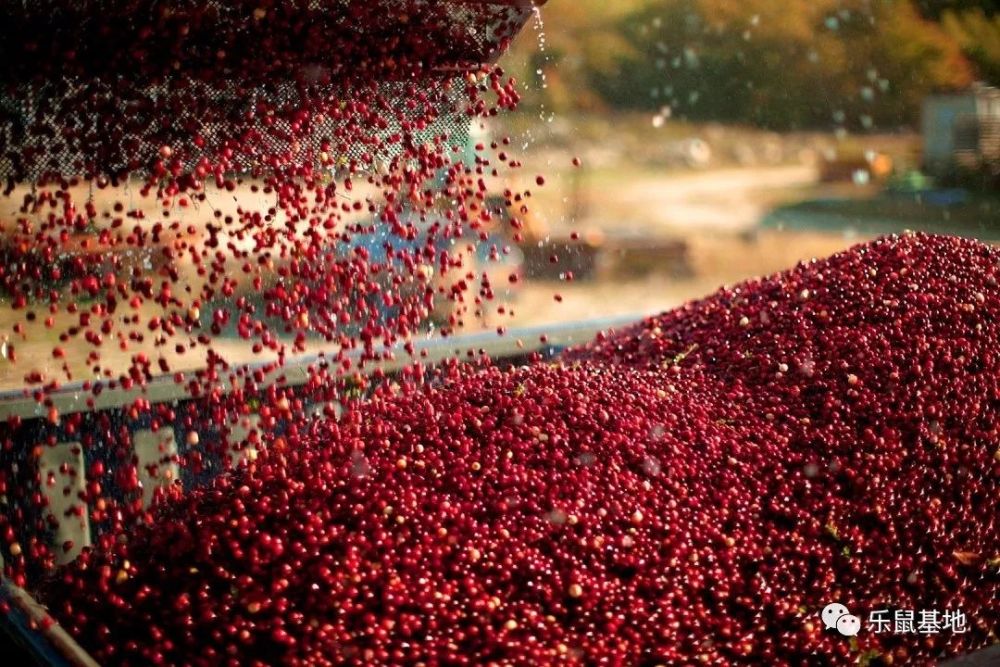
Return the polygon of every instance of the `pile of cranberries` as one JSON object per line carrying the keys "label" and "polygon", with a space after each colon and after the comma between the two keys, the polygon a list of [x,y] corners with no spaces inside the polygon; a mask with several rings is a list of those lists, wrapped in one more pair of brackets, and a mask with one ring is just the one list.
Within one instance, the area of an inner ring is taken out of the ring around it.
{"label": "pile of cranberries", "polygon": [[[431,381],[378,392],[342,417],[297,421],[283,435],[269,437],[258,458],[210,487],[160,505],[154,518],[130,537],[85,554],[47,584],[43,595],[53,614],[103,663],[114,664],[783,664],[927,664],[995,642],[1000,611],[1000,438],[998,434],[1000,307],[1000,253],[977,242],[915,235],[881,240],[767,279],[745,283],[570,352],[562,362],[509,370],[447,366]],[[966,633],[862,632],[852,639],[825,628],[819,612],[837,601],[863,618],[876,610],[960,610],[967,620]]]}

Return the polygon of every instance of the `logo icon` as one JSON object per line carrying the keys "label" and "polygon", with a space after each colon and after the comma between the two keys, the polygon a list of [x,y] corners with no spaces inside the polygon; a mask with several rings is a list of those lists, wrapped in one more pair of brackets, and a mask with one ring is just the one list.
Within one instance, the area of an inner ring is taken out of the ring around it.
{"label": "logo icon", "polygon": [[827,629],[835,629],[844,636],[851,637],[856,636],[860,630],[861,626],[861,621],[859,617],[852,615],[844,605],[837,603],[831,603],[826,606],[821,613],[821,617]]}

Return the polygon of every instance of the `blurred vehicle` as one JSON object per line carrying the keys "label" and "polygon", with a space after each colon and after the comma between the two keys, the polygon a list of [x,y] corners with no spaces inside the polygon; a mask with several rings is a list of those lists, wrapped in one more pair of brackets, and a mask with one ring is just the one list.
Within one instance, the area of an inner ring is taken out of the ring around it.
{"label": "blurred vehicle", "polygon": [[[516,203],[501,195],[491,195],[486,198],[485,205],[495,216],[491,236],[510,244],[517,252],[523,278],[553,280],[570,273],[577,279],[587,279],[593,277],[596,269],[598,255],[604,242],[604,235],[599,229],[591,229],[582,234],[561,234],[552,232],[547,222],[533,211],[522,213],[515,208]],[[519,230],[514,230],[510,221],[516,217],[520,222]]]}
{"label": "blurred vehicle", "polygon": [[[866,184],[870,182],[882,183],[893,173],[894,163],[891,157],[883,153],[872,153],[860,155],[838,155],[831,159],[821,160],[819,167],[819,180],[824,183],[851,182],[858,184]],[[864,178],[859,178],[859,174],[864,174]]]}
{"label": "blurred vehicle", "polygon": [[[352,254],[363,252],[374,282],[387,287],[391,282],[402,283],[395,289],[383,291],[405,301],[415,300],[421,291],[427,293],[424,324],[452,328],[466,328],[477,322],[486,324],[489,310],[516,299],[524,274],[524,253],[496,232],[485,232],[478,236],[465,235],[456,238],[437,233],[431,223],[422,222],[418,226],[419,232],[410,239],[380,227],[374,231],[350,235],[350,240],[338,248],[338,258],[347,259]],[[381,324],[399,316],[400,303],[386,303],[381,293],[375,292],[365,298],[373,317]]]}

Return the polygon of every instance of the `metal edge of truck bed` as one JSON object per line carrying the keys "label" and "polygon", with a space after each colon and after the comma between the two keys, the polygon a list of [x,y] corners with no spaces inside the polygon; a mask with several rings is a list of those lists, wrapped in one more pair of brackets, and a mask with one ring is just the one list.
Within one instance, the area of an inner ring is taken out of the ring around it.
{"label": "metal edge of truck bed", "polygon": [[[641,319],[642,315],[612,317],[558,325],[529,327],[509,331],[503,337],[492,331],[414,341],[414,355],[410,356],[401,345],[393,346],[391,359],[366,363],[362,372],[368,374],[378,369],[391,374],[416,361],[433,365],[451,358],[466,359],[471,351],[475,357],[483,353],[497,359],[528,354],[553,348],[558,349],[587,342],[600,332],[626,325]],[[45,417],[50,406],[56,408],[60,414],[107,410],[126,406],[140,397],[154,404],[192,398],[185,385],[176,383],[172,375],[160,375],[143,385],[125,389],[106,389],[98,395],[84,389],[81,382],[75,382],[45,393],[41,401],[35,399],[31,389],[0,391],[0,422],[16,417],[32,419]],[[323,352],[291,359],[278,369],[268,373],[263,385],[281,384],[290,387],[300,386],[309,379],[310,367],[324,360]],[[262,363],[241,366],[250,370],[266,366]],[[231,392],[231,386],[226,382],[221,382],[223,392]],[[360,354],[352,353],[349,358],[357,359]],[[540,340],[544,334],[546,342]]]}

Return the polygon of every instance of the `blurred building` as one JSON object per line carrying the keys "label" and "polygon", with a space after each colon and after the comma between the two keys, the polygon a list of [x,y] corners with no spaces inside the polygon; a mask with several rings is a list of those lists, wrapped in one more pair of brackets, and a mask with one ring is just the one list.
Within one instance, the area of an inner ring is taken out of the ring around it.
{"label": "blurred building", "polygon": [[935,176],[948,177],[961,170],[976,170],[1000,164],[1000,89],[978,84],[967,90],[955,93],[931,95],[924,100],[922,112],[923,161],[925,171]]}

